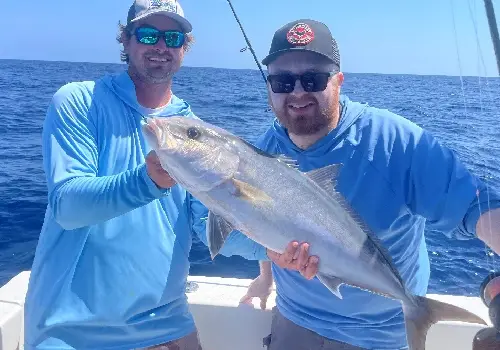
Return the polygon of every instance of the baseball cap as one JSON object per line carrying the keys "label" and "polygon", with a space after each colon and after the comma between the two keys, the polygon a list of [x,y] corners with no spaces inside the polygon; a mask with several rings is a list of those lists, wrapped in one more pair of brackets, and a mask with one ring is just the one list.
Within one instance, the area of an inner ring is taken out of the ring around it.
{"label": "baseball cap", "polygon": [[184,32],[188,33],[192,31],[192,24],[184,17],[184,13],[182,8],[178,1],[174,0],[135,0],[129,10],[127,20],[127,25],[154,14],[161,14],[170,18],[178,22]]}
{"label": "baseball cap", "polygon": [[327,26],[321,22],[309,19],[300,19],[286,24],[277,30],[274,35],[268,55],[262,60],[262,64],[266,66],[282,54],[293,51],[307,51],[316,53],[325,57],[335,64],[340,70],[340,56],[338,47],[336,42]]}

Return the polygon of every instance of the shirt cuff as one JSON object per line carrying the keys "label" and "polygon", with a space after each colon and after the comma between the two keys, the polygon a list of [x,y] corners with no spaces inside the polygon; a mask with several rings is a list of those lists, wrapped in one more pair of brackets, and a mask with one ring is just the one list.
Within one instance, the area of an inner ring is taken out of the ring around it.
{"label": "shirt cuff", "polygon": [[139,171],[148,188],[149,192],[156,198],[160,198],[166,196],[171,192],[170,188],[162,188],[158,187],[155,183],[150,177],[147,172],[146,164],[141,164],[139,167]]}
{"label": "shirt cuff", "polygon": [[255,253],[256,260],[263,261],[270,261],[270,259],[267,254],[267,249],[263,246],[259,244],[256,243],[257,247]]}

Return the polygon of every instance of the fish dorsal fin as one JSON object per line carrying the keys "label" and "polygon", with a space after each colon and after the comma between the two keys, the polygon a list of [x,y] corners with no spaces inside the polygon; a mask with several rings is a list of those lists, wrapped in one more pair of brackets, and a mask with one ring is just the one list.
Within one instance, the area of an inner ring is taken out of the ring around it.
{"label": "fish dorsal fin", "polygon": [[282,163],[286,164],[286,165],[295,169],[298,169],[299,166],[296,160],[295,160],[290,157],[281,154],[277,155],[273,155],[266,152],[258,148],[252,144],[243,139],[240,140],[253,150],[258,154],[265,157],[270,158],[276,159]]}
{"label": "fish dorsal fin", "polygon": [[330,194],[335,195],[335,188],[337,184],[337,179],[340,173],[341,167],[342,169],[342,164],[333,164],[304,173],[319,186],[325,190]]}
{"label": "fish dorsal fin", "polygon": [[[334,164],[310,171],[305,174],[332,197],[351,217],[367,235],[368,239],[366,247],[376,247],[377,251],[369,251],[374,257],[378,252],[389,266],[402,286],[405,285],[398,270],[396,268],[393,260],[389,252],[385,247],[378,236],[370,228],[356,211],[352,207],[341,193],[336,190],[338,180],[343,164]],[[368,243],[373,243],[369,246]]]}
{"label": "fish dorsal fin", "polygon": [[233,230],[231,224],[219,216],[210,211],[209,210],[208,216],[208,220],[206,225],[208,245],[212,260],[213,260],[223,246],[226,239]]}
{"label": "fish dorsal fin", "polygon": [[295,169],[299,169],[299,165],[298,162],[290,157],[281,154],[274,157],[280,162],[285,164],[290,167]]}

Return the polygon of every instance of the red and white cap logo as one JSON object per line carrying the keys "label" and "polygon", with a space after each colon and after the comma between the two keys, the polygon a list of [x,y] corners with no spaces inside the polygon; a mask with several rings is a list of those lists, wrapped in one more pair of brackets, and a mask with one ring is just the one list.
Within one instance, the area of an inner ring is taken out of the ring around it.
{"label": "red and white cap logo", "polygon": [[289,30],[287,34],[287,41],[293,45],[306,45],[313,41],[315,36],[313,31],[308,24],[302,23],[298,23]]}

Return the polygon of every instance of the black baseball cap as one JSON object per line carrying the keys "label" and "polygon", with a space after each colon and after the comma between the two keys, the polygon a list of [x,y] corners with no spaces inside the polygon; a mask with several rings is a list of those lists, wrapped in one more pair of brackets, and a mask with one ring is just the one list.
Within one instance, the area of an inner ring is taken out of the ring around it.
{"label": "black baseball cap", "polygon": [[335,64],[340,71],[340,56],[337,43],[327,26],[321,22],[309,19],[299,19],[283,26],[275,32],[268,55],[262,60],[262,64],[266,66],[283,53],[294,51],[306,51],[313,52],[325,57]]}

